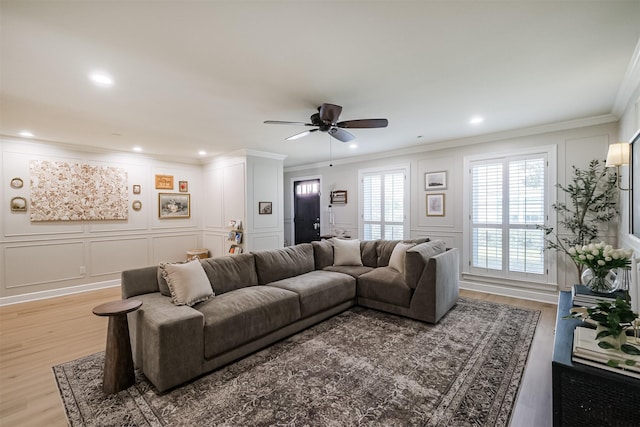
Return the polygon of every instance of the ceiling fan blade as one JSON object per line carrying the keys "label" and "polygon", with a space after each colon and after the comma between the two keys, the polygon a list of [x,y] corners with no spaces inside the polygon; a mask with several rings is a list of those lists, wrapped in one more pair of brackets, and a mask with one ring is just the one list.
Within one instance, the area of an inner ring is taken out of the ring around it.
{"label": "ceiling fan blade", "polygon": [[288,140],[295,140],[303,137],[313,132],[318,131],[317,127],[316,129],[307,130],[291,136],[285,139]]}
{"label": "ceiling fan blade", "polygon": [[388,126],[388,119],[361,119],[359,120],[350,120],[337,123],[336,126],[343,128],[383,128]]}
{"label": "ceiling fan blade", "polygon": [[272,124],[291,125],[310,126],[315,126],[315,125],[308,123],[298,122],[284,121],[280,121],[268,120],[263,122],[266,124]]}
{"label": "ceiling fan blade", "polygon": [[332,127],[328,132],[331,136],[341,141],[342,142],[348,142],[356,138],[355,137],[355,136],[348,132],[342,129],[336,127]]}
{"label": "ceiling fan blade", "polygon": [[340,116],[343,107],[337,105],[325,103],[321,105],[319,112],[320,118],[324,123],[329,124],[335,124]]}

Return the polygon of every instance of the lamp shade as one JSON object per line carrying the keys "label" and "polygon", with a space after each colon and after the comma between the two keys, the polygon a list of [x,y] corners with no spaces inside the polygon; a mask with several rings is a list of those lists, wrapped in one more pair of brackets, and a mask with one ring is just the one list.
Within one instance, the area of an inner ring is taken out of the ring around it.
{"label": "lamp shade", "polygon": [[612,167],[624,165],[629,165],[629,143],[622,143],[617,143],[609,145],[608,152],[606,160],[606,167]]}

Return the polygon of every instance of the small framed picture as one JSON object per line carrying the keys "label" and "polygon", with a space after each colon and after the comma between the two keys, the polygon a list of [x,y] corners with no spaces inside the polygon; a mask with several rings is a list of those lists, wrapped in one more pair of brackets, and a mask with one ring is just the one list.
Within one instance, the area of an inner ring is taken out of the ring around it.
{"label": "small framed picture", "polygon": [[15,197],[11,199],[10,204],[11,211],[18,212],[23,212],[27,211],[27,202],[25,198],[21,197]]}
{"label": "small framed picture", "polygon": [[426,197],[426,216],[445,216],[445,197],[444,193],[438,193],[436,194],[428,194]]}
{"label": "small framed picture", "polygon": [[137,195],[141,193],[141,186],[139,185],[133,185],[133,194],[135,194]]}
{"label": "small framed picture", "polygon": [[425,191],[436,190],[442,190],[447,188],[447,171],[439,171],[437,172],[431,172],[425,173]]}
{"label": "small framed picture", "polygon": [[182,192],[188,192],[188,181],[179,181],[179,191]]}
{"label": "small framed picture", "polygon": [[136,200],[132,202],[132,207],[134,211],[140,211],[142,207],[142,204],[140,200]]}
{"label": "small framed picture", "polygon": [[347,191],[345,190],[336,190],[331,192],[331,201],[330,199],[331,204],[347,204]]}
{"label": "small framed picture", "polygon": [[263,215],[264,214],[271,215],[272,213],[272,202],[259,202],[259,214]]}
{"label": "small framed picture", "polygon": [[173,176],[169,175],[155,175],[155,187],[156,189],[167,190],[173,190]]}
{"label": "small framed picture", "polygon": [[190,218],[190,194],[170,193],[158,193],[159,201],[159,219],[171,219]]}

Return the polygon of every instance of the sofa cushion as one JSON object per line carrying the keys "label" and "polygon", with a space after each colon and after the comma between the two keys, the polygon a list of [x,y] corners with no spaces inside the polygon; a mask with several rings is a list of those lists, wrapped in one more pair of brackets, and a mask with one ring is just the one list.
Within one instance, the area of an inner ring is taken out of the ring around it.
{"label": "sofa cushion", "polygon": [[431,257],[446,252],[446,243],[440,239],[419,244],[407,250],[405,258],[405,280],[408,286],[414,289],[416,288],[426,264]]}
{"label": "sofa cushion", "polygon": [[361,275],[369,272],[373,270],[373,267],[361,266],[329,266],[324,268],[325,271],[339,272],[340,273],[347,274],[357,279]]}
{"label": "sofa cushion", "polygon": [[316,270],[321,270],[328,266],[333,265],[333,245],[331,240],[323,240],[319,241],[312,241],[311,243],[313,247],[314,253],[314,261]]}
{"label": "sofa cushion", "polygon": [[334,272],[317,270],[308,273],[274,282],[267,285],[295,292],[299,296],[301,317],[304,318],[332,307],[344,302],[355,298],[356,290],[356,282],[354,278],[344,274]]}
{"label": "sofa cushion", "polygon": [[404,307],[409,307],[413,291],[405,282],[403,274],[390,267],[380,267],[370,272],[358,277],[357,295],[361,297]]}
{"label": "sofa cushion", "polygon": [[362,266],[360,247],[360,241],[356,239],[352,240],[339,239],[335,238],[331,239],[334,247],[334,253],[333,266],[343,266],[347,265],[352,266]]}
{"label": "sofa cushion", "polygon": [[391,254],[389,262],[389,267],[394,269],[401,273],[405,273],[405,255],[407,250],[416,245],[413,243],[405,243],[399,242],[394,248]]}
{"label": "sofa cushion", "polygon": [[255,258],[256,269],[258,278],[258,284],[263,285],[276,281],[306,273],[314,270],[314,258],[313,247],[309,242],[288,247],[282,249],[259,251],[253,253]]}
{"label": "sofa cushion", "polygon": [[[171,292],[167,283],[164,277],[163,276],[163,271],[164,271],[161,265],[159,265],[157,269],[157,276],[158,286],[159,290],[162,295],[171,297]],[[170,264],[183,264],[187,261],[183,262],[173,262]],[[162,264],[166,264],[164,263],[159,263]]]}
{"label": "sofa cushion", "polygon": [[361,243],[361,256],[363,265],[369,267],[377,268],[377,258],[378,260],[377,251],[377,245],[380,240],[362,240]]}
{"label": "sofa cushion", "polygon": [[423,243],[429,241],[429,238],[419,238],[421,239],[399,240],[379,240],[377,246],[376,245],[378,259],[377,262],[377,267],[384,267],[388,266],[390,257],[397,243],[401,242],[408,243],[413,243],[418,244]]}
{"label": "sofa cushion", "polygon": [[171,298],[173,303],[177,305],[186,305],[191,306],[199,302],[204,301],[213,295],[211,285],[202,267],[199,259],[185,263],[177,264],[165,263],[161,264],[162,274],[171,292]]}
{"label": "sofa cushion", "polygon": [[258,285],[258,279],[255,266],[254,255],[249,253],[231,256],[227,256],[205,259],[201,261],[204,270],[216,295],[222,294],[236,289]]}
{"label": "sofa cushion", "polygon": [[298,320],[300,316],[298,297],[296,293],[287,290],[269,286],[252,286],[225,293],[194,307],[204,315],[204,346],[205,358],[210,358],[231,350],[239,346],[276,330]]}

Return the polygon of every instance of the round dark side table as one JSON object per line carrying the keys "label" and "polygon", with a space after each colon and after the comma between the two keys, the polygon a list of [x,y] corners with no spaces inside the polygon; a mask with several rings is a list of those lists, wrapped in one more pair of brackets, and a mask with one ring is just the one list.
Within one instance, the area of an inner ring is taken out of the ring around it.
{"label": "round dark side table", "polygon": [[103,393],[110,394],[116,393],[129,387],[135,383],[135,378],[128,325],[127,313],[137,310],[142,305],[141,301],[128,299],[109,302],[99,305],[93,309],[93,313],[98,316],[109,316],[105,356],[105,361],[103,381]]}

